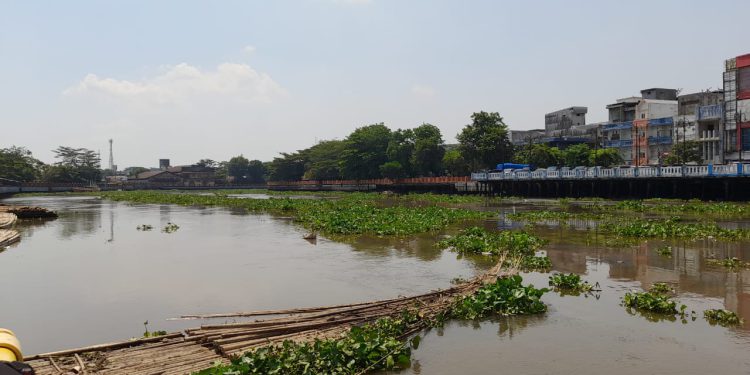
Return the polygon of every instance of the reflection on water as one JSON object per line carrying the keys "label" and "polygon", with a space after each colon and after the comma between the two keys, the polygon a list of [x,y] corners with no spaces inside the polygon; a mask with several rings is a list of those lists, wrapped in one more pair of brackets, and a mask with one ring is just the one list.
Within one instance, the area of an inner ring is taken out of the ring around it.
{"label": "reflection on water", "polygon": [[[408,240],[358,239],[349,244],[320,237],[315,246],[302,239],[306,231],[286,220],[218,208],[198,208],[169,205],[132,205],[86,197],[38,197],[10,201],[47,207],[60,212],[59,219],[52,221],[25,221],[20,227],[23,239],[0,254],[0,292],[7,302],[0,311],[0,326],[12,328],[22,340],[27,354],[120,340],[141,335],[143,321],[149,320],[151,329],[173,331],[200,325],[201,321],[169,321],[165,319],[185,314],[242,311],[351,303],[420,293],[436,288],[447,288],[454,277],[474,275],[484,264],[434,248],[434,237],[424,236]],[[181,229],[169,234],[160,231],[169,222],[177,223]],[[142,224],[153,225],[152,231],[138,231],[136,227]]]}
{"label": "reflection on water", "polygon": [[[0,308],[0,324],[16,330],[29,353],[111,341],[139,335],[144,321],[149,320],[152,328],[173,331],[203,323],[194,321],[165,321],[170,317],[188,313],[206,313],[339,304],[406,295],[449,286],[453,277],[468,277],[490,266],[491,261],[482,257],[462,257],[434,248],[435,241],[466,226],[483,225],[489,228],[518,228],[520,224],[503,218],[484,222],[466,222],[441,232],[402,238],[358,237],[333,240],[321,237],[312,245],[301,238],[306,231],[283,218],[216,208],[195,208],[167,205],[131,205],[88,198],[54,198],[33,198],[23,203],[42,205],[60,211],[58,221],[33,221],[21,223],[23,240],[0,255],[1,293],[16,302]],[[481,374],[503,372],[526,374],[672,373],[677,374],[710,373],[747,374],[750,367],[750,326],[728,329],[708,325],[701,316],[706,308],[728,308],[750,322],[750,269],[733,272],[706,263],[709,258],[737,257],[750,262],[750,242],[652,240],[616,246],[586,221],[562,226],[551,223],[525,228],[551,241],[544,248],[556,271],[580,273],[591,283],[601,283],[600,298],[546,294],[543,299],[551,307],[548,313],[539,316],[498,318],[476,322],[448,322],[444,328],[428,331],[406,374]],[[698,320],[651,322],[640,314],[630,314],[620,304],[620,299],[629,289],[647,288],[654,282],[668,282],[676,288],[679,301],[698,313]],[[538,206],[483,206],[486,210],[509,213]],[[546,287],[548,274],[524,274],[525,281]],[[181,227],[172,235],[159,231],[169,221]],[[655,249],[671,245],[672,257],[660,256]],[[134,229],[141,224],[152,224],[155,230],[143,233]]]}

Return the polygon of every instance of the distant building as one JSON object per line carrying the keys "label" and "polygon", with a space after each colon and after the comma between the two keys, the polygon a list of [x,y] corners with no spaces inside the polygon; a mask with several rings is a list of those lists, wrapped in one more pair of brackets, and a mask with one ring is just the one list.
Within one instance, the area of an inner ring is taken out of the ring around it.
{"label": "distant building", "polygon": [[556,136],[552,134],[555,132],[568,130],[572,127],[586,124],[585,116],[587,112],[587,107],[571,107],[568,108],[545,114],[545,131],[548,136]]}
{"label": "distant building", "polygon": [[529,130],[509,130],[509,136],[511,143],[515,146],[522,146],[531,144],[538,143],[545,138],[546,134],[544,129],[533,129]]}
{"label": "distant building", "polygon": [[138,185],[161,186],[198,187],[204,187],[215,186],[218,180],[216,176],[214,168],[194,165],[186,166],[177,166],[173,167],[169,166],[169,159],[159,159],[160,167],[164,167],[164,169],[155,170],[139,173],[136,178],[128,180],[128,184]]}
{"label": "distant building", "polygon": [[725,71],[723,75],[724,95],[724,139],[725,157],[726,161],[745,161],[750,160],[750,127],[750,53],[725,60]]}
{"label": "distant building", "polygon": [[724,145],[722,141],[724,130],[723,112],[724,92],[720,90],[715,90],[682,95],[678,97],[678,113],[675,120],[675,133],[674,138],[675,144],[687,141],[696,141],[700,142],[703,164],[723,164]]}

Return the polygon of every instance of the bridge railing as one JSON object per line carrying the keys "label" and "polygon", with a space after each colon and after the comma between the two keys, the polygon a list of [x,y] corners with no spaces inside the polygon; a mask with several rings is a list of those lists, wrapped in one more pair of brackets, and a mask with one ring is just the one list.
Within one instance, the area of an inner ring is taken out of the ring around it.
{"label": "bridge railing", "polygon": [[686,177],[703,177],[707,178],[718,177],[750,176],[750,164],[735,164],[725,165],[699,165],[665,166],[623,167],[608,168],[596,167],[580,167],[572,169],[565,168],[561,169],[537,169],[533,171],[527,170],[506,170],[501,172],[477,173],[472,173],[471,177],[472,181],[495,180],[521,180],[586,179],[638,178],[663,178]]}

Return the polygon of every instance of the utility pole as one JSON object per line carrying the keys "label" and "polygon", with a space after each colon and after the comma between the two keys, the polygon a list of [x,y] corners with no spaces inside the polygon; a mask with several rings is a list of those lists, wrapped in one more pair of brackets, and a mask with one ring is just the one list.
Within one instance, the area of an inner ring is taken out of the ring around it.
{"label": "utility pole", "polygon": [[109,167],[110,171],[114,176],[115,170],[113,158],[113,139],[110,138],[109,141]]}

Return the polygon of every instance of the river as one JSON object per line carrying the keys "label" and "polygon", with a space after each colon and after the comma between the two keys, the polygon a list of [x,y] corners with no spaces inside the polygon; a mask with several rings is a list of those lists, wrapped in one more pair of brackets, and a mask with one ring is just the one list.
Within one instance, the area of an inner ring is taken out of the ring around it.
{"label": "river", "polygon": [[[301,239],[306,231],[286,218],[240,212],[221,208],[201,208],[170,205],[134,205],[88,197],[60,196],[8,199],[5,203],[38,205],[58,211],[58,220],[21,222],[22,241],[0,252],[0,292],[5,298],[0,314],[0,326],[15,330],[28,354],[141,337],[146,320],[150,330],[176,331],[200,325],[205,320],[167,320],[183,314],[214,313],[340,304],[407,295],[450,286],[452,278],[472,276],[491,265],[485,258],[457,256],[432,246],[439,235],[428,234],[402,239],[388,239],[366,236],[341,242],[320,238],[314,243]],[[602,292],[586,296],[560,296],[550,291],[542,298],[550,307],[546,314],[526,317],[497,318],[476,322],[448,322],[443,328],[426,331],[420,348],[412,353],[412,366],[400,374],[479,374],[503,372],[526,374],[577,373],[750,374],[750,326],[731,328],[710,325],[702,319],[702,309],[726,307],[750,322],[750,270],[731,272],[705,264],[706,257],[731,255],[750,261],[750,244],[713,241],[679,241],[666,243],[674,248],[672,257],[659,256],[654,249],[665,244],[661,241],[645,241],[636,246],[612,247],[601,235],[567,226],[543,225],[531,229],[551,242],[544,248],[555,270],[582,274],[590,282],[600,282]],[[638,314],[629,314],[619,301],[624,293],[661,280],[676,287],[679,301],[697,312],[697,319],[652,321]],[[525,282],[546,287],[548,274],[524,273]],[[510,220],[492,220],[483,225],[494,228],[518,227]],[[503,205],[484,209],[503,211],[535,207]],[[170,222],[179,225],[179,230],[167,234],[160,230]],[[136,227],[144,223],[154,226],[152,231],[140,231]]]}

